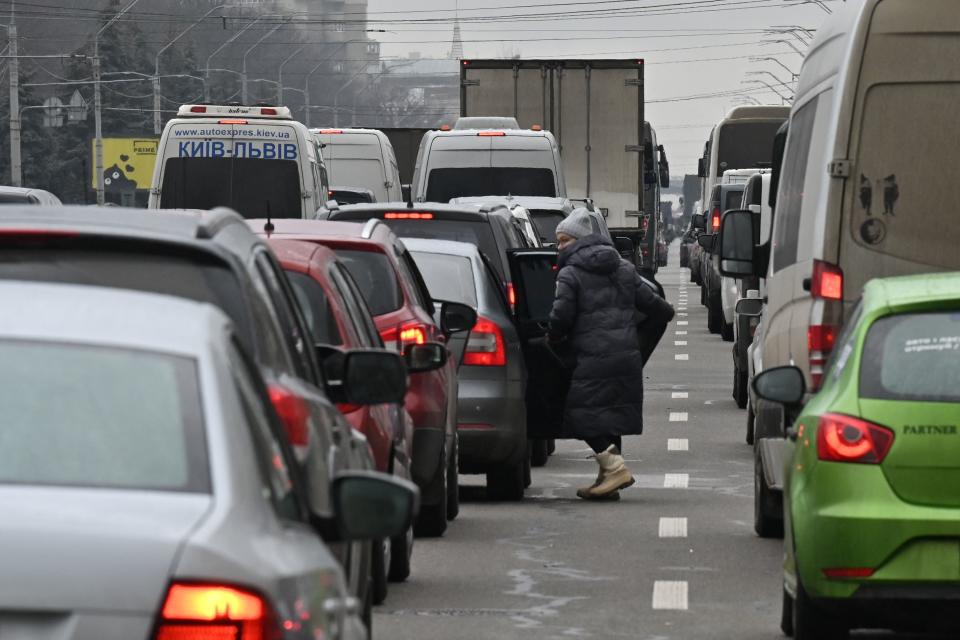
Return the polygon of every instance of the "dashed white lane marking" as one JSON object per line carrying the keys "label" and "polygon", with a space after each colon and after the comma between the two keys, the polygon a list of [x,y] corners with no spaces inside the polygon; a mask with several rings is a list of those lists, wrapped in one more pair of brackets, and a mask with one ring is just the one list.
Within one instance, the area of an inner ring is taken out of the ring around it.
{"label": "dashed white lane marking", "polygon": [[672,438],[668,440],[668,451],[674,452],[689,451],[689,440],[685,438],[679,439]]}
{"label": "dashed white lane marking", "polygon": [[678,330],[674,332],[678,336],[684,336],[688,335],[688,332],[684,330]]}
{"label": "dashed white lane marking", "polygon": [[688,519],[685,517],[661,517],[659,520],[659,532],[658,534],[660,538],[684,538],[688,537]]}
{"label": "dashed white lane marking", "polygon": [[678,361],[688,361],[689,359],[689,354],[675,354],[675,360]]}
{"label": "dashed white lane marking", "polygon": [[689,322],[684,320],[685,321],[679,321],[677,322],[678,326],[688,326]]}
{"label": "dashed white lane marking", "polygon": [[669,417],[669,422],[688,422],[688,412],[670,412]]}
{"label": "dashed white lane marking", "polygon": [[689,474],[683,473],[669,473],[664,475],[664,488],[677,488],[686,489],[689,485]]}
{"label": "dashed white lane marking", "polygon": [[679,312],[676,314],[680,317],[686,317],[689,315],[685,312]]}
{"label": "dashed white lane marking", "polygon": [[656,610],[688,610],[688,581],[656,581],[654,585],[652,607]]}
{"label": "dashed white lane marking", "polygon": [[689,397],[689,392],[685,392],[675,391],[676,392],[672,392],[672,399],[688,399]]}
{"label": "dashed white lane marking", "polygon": [[688,345],[687,341],[675,341],[674,344],[679,347],[684,347]]}

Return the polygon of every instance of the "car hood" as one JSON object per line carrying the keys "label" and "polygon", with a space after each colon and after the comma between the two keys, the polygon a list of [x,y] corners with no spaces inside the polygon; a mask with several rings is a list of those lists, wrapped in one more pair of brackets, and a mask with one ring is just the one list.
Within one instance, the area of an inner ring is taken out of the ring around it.
{"label": "car hood", "polygon": [[0,490],[0,577],[0,618],[22,612],[40,615],[49,612],[62,616],[81,613],[154,614],[158,610],[181,546],[193,529],[200,523],[212,504],[212,496],[198,494],[2,486]]}

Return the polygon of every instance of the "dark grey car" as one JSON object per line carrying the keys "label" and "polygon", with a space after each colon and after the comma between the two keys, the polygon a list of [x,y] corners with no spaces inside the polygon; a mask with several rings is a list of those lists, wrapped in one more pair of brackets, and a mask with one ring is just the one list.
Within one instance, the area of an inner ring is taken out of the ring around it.
{"label": "dark grey car", "polygon": [[464,303],[478,310],[478,322],[469,336],[457,335],[450,342],[450,349],[459,365],[458,426],[460,473],[487,474],[488,491],[502,499],[520,499],[527,484],[529,458],[527,443],[525,392],[526,372],[520,340],[497,273],[474,243],[406,238],[402,241],[414,258],[434,299]]}

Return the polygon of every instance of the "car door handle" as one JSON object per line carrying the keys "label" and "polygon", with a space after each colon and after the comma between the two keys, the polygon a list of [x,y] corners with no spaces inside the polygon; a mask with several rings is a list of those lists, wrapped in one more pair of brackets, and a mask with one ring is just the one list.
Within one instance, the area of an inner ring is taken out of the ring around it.
{"label": "car door handle", "polygon": [[324,612],[330,617],[349,616],[359,614],[361,609],[360,601],[356,597],[349,596],[344,598],[330,598],[324,601],[323,606]]}

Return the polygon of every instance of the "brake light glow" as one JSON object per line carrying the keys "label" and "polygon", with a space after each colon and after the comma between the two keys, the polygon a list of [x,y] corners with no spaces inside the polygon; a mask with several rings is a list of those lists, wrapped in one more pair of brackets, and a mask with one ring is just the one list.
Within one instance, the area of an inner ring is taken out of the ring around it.
{"label": "brake light glow", "polygon": [[446,132],[451,131],[451,129],[450,125],[447,125],[445,124],[440,126],[440,131]]}
{"label": "brake light glow", "polygon": [[834,325],[811,325],[808,330],[808,345],[812,390],[818,390],[821,385],[825,368],[835,344],[837,329]]}
{"label": "brake light glow", "polygon": [[875,573],[874,569],[865,567],[859,568],[852,568],[843,567],[839,568],[827,568],[822,571],[825,577],[832,579],[848,579],[869,578]]}
{"label": "brake light glow", "polygon": [[502,333],[498,325],[483,317],[479,317],[475,326],[469,335],[463,360],[463,365],[476,366],[506,366],[506,353],[505,344]]}
{"label": "brake light glow", "polygon": [[353,413],[362,409],[362,406],[357,404],[343,403],[337,403],[337,408],[342,414],[347,415]]}
{"label": "brake light glow", "polygon": [[824,414],[819,420],[817,435],[818,459],[826,461],[865,464],[881,464],[894,442],[894,433],[890,429],[850,416],[839,414]]}
{"label": "brake light glow", "polygon": [[721,211],[719,207],[713,209],[711,220],[711,227],[714,233],[719,232],[721,225],[721,219],[722,215]]}
{"label": "brake light glow", "polygon": [[273,108],[261,108],[261,115],[268,116],[277,116],[278,114],[277,110]]}
{"label": "brake light glow", "polygon": [[388,212],[384,214],[384,219],[391,220],[430,220],[434,219],[434,213],[418,212]]}
{"label": "brake light glow", "polygon": [[507,295],[509,304],[511,309],[515,309],[517,301],[517,297],[515,288],[512,282],[508,282],[506,286]]}
{"label": "brake light glow", "polygon": [[271,402],[284,427],[289,442],[298,458],[302,460],[307,454],[310,442],[309,438],[310,434],[310,410],[305,400],[280,385],[272,384],[268,386],[268,391]]}
{"label": "brake light glow", "polygon": [[386,346],[393,348],[401,352],[406,345],[420,345],[425,344],[428,340],[428,329],[423,325],[416,323],[408,323],[398,327],[394,327],[381,331],[381,336]]}
{"label": "brake light glow", "polygon": [[340,129],[321,129],[320,132],[321,134],[328,135],[342,134],[344,130]]}
{"label": "brake light glow", "polygon": [[280,638],[282,634],[270,605],[262,596],[247,590],[223,585],[174,583],[170,587],[162,609],[155,636],[156,640],[191,640],[229,638],[233,640],[274,640]]}
{"label": "brake light glow", "polygon": [[227,125],[245,125],[249,122],[245,119],[221,119],[218,124]]}
{"label": "brake light glow", "polygon": [[506,133],[502,131],[482,131],[477,133],[477,136],[482,137],[502,137],[506,136]]}
{"label": "brake light glow", "polygon": [[532,125],[531,130],[535,132],[539,132],[543,130],[541,125],[536,124]]}
{"label": "brake light glow", "polygon": [[839,267],[819,260],[815,260],[813,273],[810,290],[813,297],[831,300],[843,300],[843,272]]}
{"label": "brake light glow", "polygon": [[494,430],[495,428],[493,425],[480,423],[460,423],[456,426],[458,430],[474,431],[487,430]]}
{"label": "brake light glow", "polygon": [[207,112],[207,108],[204,106],[193,106],[189,109],[191,113],[195,113],[202,114]]}

